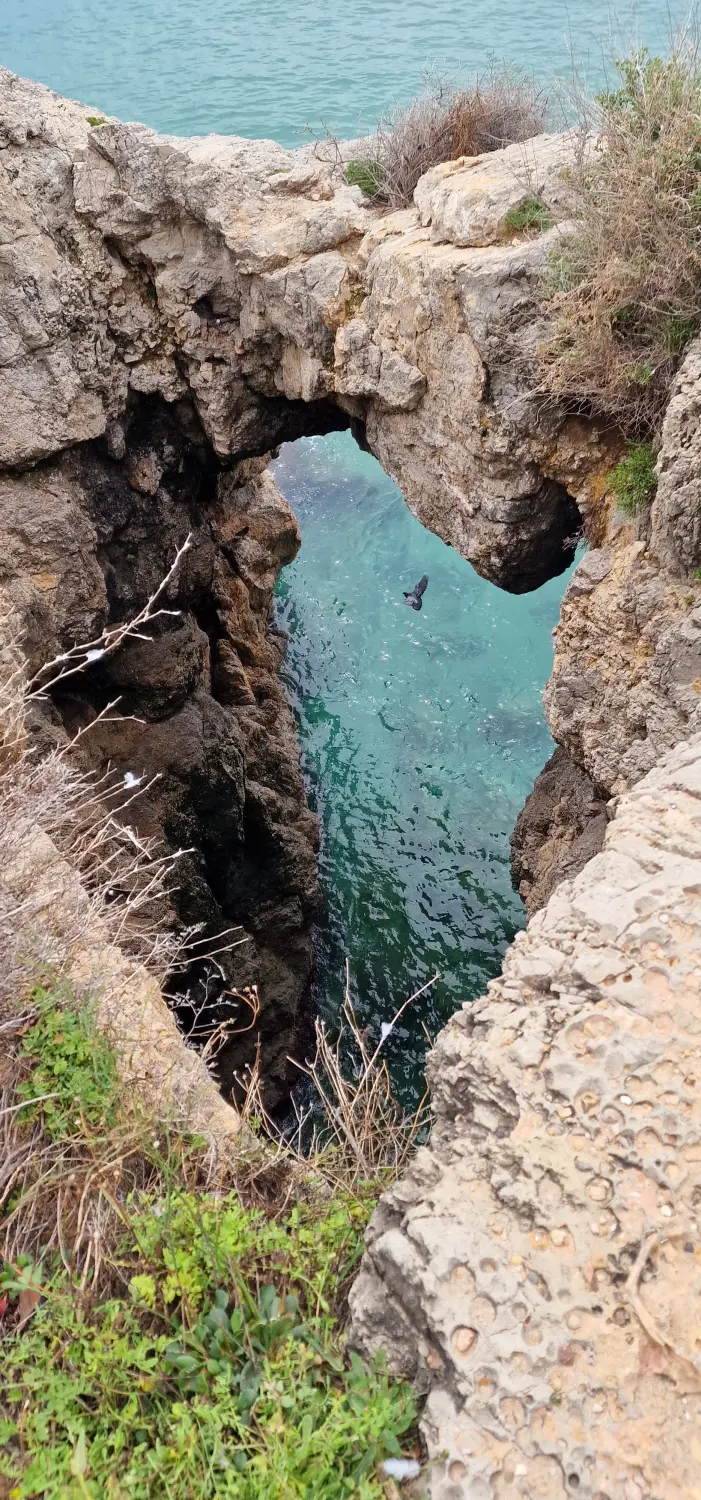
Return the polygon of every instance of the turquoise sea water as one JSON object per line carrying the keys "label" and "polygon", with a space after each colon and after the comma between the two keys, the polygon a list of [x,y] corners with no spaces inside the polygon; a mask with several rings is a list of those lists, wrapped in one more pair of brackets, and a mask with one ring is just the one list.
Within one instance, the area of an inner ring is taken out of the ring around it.
{"label": "turquoise sea water", "polygon": [[[311,797],[323,815],[321,870],[328,912],[319,934],[317,1000],[328,1016],[337,1013],[347,955],[361,1018],[377,1028],[406,996],[440,971],[441,977],[386,1043],[395,1078],[407,1099],[419,1090],[425,1041],[460,1002],[480,994],[524,913],[508,882],[508,835],[535,775],[551,751],[540,700],[552,659],[551,633],[565,580],[555,580],[533,596],[508,597],[477,577],[468,564],[413,520],[393,482],[344,434],[301,442],[282,451],[275,472],[303,527],[303,550],[279,582],[279,614],[291,637],[285,675],[298,716]],[[594,88],[602,82],[602,55],[633,34],[653,48],[663,46],[680,8],[651,0],[613,12],[605,0],[534,0],[527,8],[513,0],[430,0],[294,0],[112,0],[1,0],[0,63],[100,109],[180,134],[227,132],[299,144],[324,127],[349,136],[368,129],[386,105],[412,97],[428,67],[468,74],[495,56],[527,66],[548,84],[554,74],[567,75],[569,48]],[[404,607],[401,595],[425,572],[431,580],[420,615]]]}
{"label": "turquoise sea water", "polygon": [[428,67],[470,73],[496,55],[534,70],[544,81],[568,71],[570,51],[593,84],[600,82],[602,53],[635,35],[652,46],[662,46],[672,23],[689,8],[675,0],[649,0],[613,5],[607,0],[473,0],[222,0],[41,0],[2,0],[0,7],[0,61],[7,67],[127,120],[141,120],[161,130],[183,134],[219,132],[271,137],[289,145],[306,140],[305,126],[317,132],[327,126],[347,136],[363,132],[389,102],[407,100],[419,86]]}
{"label": "turquoise sea water", "polygon": [[[535,775],[552,750],[540,700],[552,661],[551,630],[557,619],[563,579],[556,579],[531,596],[511,596],[484,582],[458,554],[420,526],[372,457],[350,449],[345,433],[286,446],[274,467],[278,484],[290,500],[302,527],[303,549],[279,581],[279,617],[291,635],[285,677],[298,715],[312,795],[325,827],[320,864],[328,914],[319,934],[319,1004],[332,1019],[342,999],[346,955],[363,1023],[390,1020],[400,1002],[438,972],[442,977],[402,1019],[386,1046],[396,1079],[409,1098],[419,1086],[428,1030],[432,1036],[461,1001],[480,994],[523,915],[510,884],[508,835]],[[425,573],[430,578],[420,614],[406,606],[402,596]]]}

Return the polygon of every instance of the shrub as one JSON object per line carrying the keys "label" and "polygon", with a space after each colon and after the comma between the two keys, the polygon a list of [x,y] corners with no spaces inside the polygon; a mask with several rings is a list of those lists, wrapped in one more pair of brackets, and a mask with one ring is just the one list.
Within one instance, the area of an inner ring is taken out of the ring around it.
{"label": "shrub", "polygon": [[655,470],[655,452],[648,443],[632,443],[628,444],[628,453],[619,463],[610,476],[609,482],[612,492],[616,495],[618,506],[623,513],[632,517],[637,515],[646,508],[654,493],[657,481]]}
{"label": "shrub", "polygon": [[530,138],[544,130],[547,101],[533,79],[518,70],[494,68],[483,78],[477,77],[472,88],[455,90],[439,82],[406,108],[398,109],[381,121],[364,161],[351,163],[346,173],[348,181],[356,181],[363,191],[395,208],[410,205],[419,178],[433,166],[465,156],[481,155]]}
{"label": "shrub", "polygon": [[87,116],[86,118],[87,122],[93,127],[97,127],[102,125],[106,123],[106,121],[103,117],[95,116]]}
{"label": "shrub", "polygon": [[545,283],[556,314],[554,335],[542,350],[545,388],[615,421],[634,436],[655,435],[682,350],[701,324],[701,62],[694,48],[680,42],[666,60],[641,50],[616,65],[620,86],[605,93],[585,113],[584,123],[598,134],[598,145],[585,149],[570,177],[575,212],[580,228],[554,254]]}

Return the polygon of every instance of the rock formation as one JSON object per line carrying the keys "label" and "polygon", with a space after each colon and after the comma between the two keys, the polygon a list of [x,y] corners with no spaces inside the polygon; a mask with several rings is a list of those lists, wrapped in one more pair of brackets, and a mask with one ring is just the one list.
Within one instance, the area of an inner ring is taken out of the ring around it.
{"label": "rock formation", "polygon": [[[437,237],[429,192],[445,200],[445,175],[425,178],[421,210],[388,215],[370,207],[322,153],[230,139],[179,140],[102,117],[3,71],[0,75],[0,456],[3,508],[2,588],[21,616],[32,665],[142,608],[188,532],[194,543],[170,604],[182,612],[152,643],[134,643],[54,696],[55,733],[81,728],[115,697],[132,722],[96,726],[82,744],[92,763],[160,775],[157,791],[136,809],[143,826],[193,850],[177,897],[181,917],[214,929],[242,923],[248,941],[224,964],[224,989],[257,982],[263,1007],[260,1024],[269,1104],[284,1100],[292,1072],[287,1056],[300,1046],[312,957],[310,929],[318,904],[315,868],[316,823],[306,806],[292,719],[276,675],[284,643],[270,624],[275,574],[298,546],[296,524],[265,470],[273,446],[283,439],[351,424],[401,486],[417,515],[505,588],[532,588],[567,565],[580,518],[570,479],[607,462],[607,442],[558,413],[537,416],[533,398],[514,378],[535,338],[536,272],[548,246],[502,232],[505,214],[537,185],[559,203],[557,169],[571,147],[550,136],[510,154],[472,196],[487,203],[481,219],[464,211]],[[252,1032],[219,1056],[227,1086],[251,1052]],[[208,1019],[225,1013],[207,975]],[[199,974],[189,997],[200,1005],[205,991]],[[450,190],[465,197],[463,171]]]}
{"label": "rock formation", "polygon": [[[578,1495],[605,1500],[692,1495],[699,1364],[696,1333],[678,1303],[698,1294],[695,1073],[697,1051],[701,636],[698,415],[701,404],[701,354],[691,346],[668,409],[653,508],[635,524],[616,514],[606,481],[623,448],[621,435],[540,396],[534,355],[547,330],[540,271],[570,223],[565,166],[578,142],[561,135],[435,168],[419,182],[414,208],[385,214],[347,185],[334,155],[230,138],[176,139],[102,117],[0,71],[0,463],[2,467],[1,592],[21,616],[33,664],[141,608],[189,532],[194,542],[168,602],[180,614],[55,695],[46,737],[87,725],[117,695],[130,720],[97,724],[81,743],[94,764],[162,774],[139,814],[146,827],[192,849],[179,898],[181,915],[214,928],[242,922],[248,940],[225,965],[224,986],[259,983],[264,1067],[273,1105],[284,1097],[303,1018],[316,901],[315,822],[306,806],[292,719],[276,675],[284,644],[270,620],[274,577],[299,544],[294,518],[264,470],[279,441],[350,424],[400,486],[413,512],[499,586],[522,592],[566,569],[582,526],[589,546],[565,593],[545,711],[560,748],[536,786],[514,838],[515,873],[533,912],[555,893],[514,946],[489,996],[450,1023],[430,1060],[437,1124],[411,1175],[380,1204],[354,1300],[356,1340],[366,1349],[379,1343],[429,1389],[426,1428],[436,1500]],[[536,196],[554,222],[541,232],[512,230],[511,211]],[[243,1035],[222,1061],[227,1084],[251,1051]]]}

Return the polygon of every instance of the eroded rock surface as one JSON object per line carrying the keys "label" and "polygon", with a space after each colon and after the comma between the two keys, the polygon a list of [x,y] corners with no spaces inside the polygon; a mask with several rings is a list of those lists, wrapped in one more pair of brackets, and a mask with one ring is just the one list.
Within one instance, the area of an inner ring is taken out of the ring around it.
{"label": "eroded rock surface", "polygon": [[[206,437],[221,459],[268,451],[278,439],[352,420],[365,429],[367,441],[423,523],[461,550],[484,575],[515,591],[531,588],[566,567],[593,469],[607,461],[609,439],[553,410],[540,411],[526,371],[539,330],[538,272],[560,229],[535,237],[505,231],[498,181],[510,203],[532,193],[535,180],[556,216],[562,217],[560,167],[571,151],[567,138],[545,136],[472,164],[483,184],[481,229],[465,245],[442,230],[445,201],[389,215],[372,208],[331,162],[269,143],[218,137],[179,139],[111,120],[93,127],[89,110],[3,71],[0,75],[0,188],[3,292],[0,343],[0,461],[17,467],[105,433],[136,393],[193,400]],[[456,175],[450,202],[461,194],[470,162]]]}
{"label": "eroded rock surface", "polygon": [[424,1425],[431,1460],[429,1490],[435,1500],[563,1499],[575,1492],[585,1500],[678,1500],[696,1495],[701,1394],[701,963],[701,735],[677,747],[621,801],[601,851],[573,881],[565,881],[515,942],[487,995],[459,1012],[441,1034],[428,1063],[435,1113],[431,1139],[402,1183],[384,1195],[370,1227],[366,1260],[352,1293],[353,1338],[366,1351],[383,1348],[394,1366],[415,1377],[428,1393]]}
{"label": "eroded rock surface", "polygon": [[607,793],[590,778],[562,747],[558,747],[536,780],[532,791],[517,820],[511,839],[511,870],[513,883],[530,915],[544,905],[560,881],[574,877],[602,847],[607,825]]}
{"label": "eroded rock surface", "polygon": [[701,728],[701,587],[695,573],[701,562],[701,534],[698,517],[698,492],[701,481],[701,449],[697,417],[701,404],[701,354],[698,343],[692,345],[680,371],[664,423],[658,463],[659,485],[651,506],[636,522],[626,522],[610,501],[602,505],[599,521],[601,544],[583,557],[566,590],[556,633],[554,670],[545,695],[546,714],[554,735],[581,767],[611,793],[626,790],[656,764],[662,754],[685,736]]}
{"label": "eroded rock surface", "polygon": [[[351,424],[401,486],[416,514],[494,580],[513,590],[532,588],[567,565],[595,471],[607,463],[611,440],[553,410],[542,414],[525,373],[539,330],[538,275],[558,227],[541,236],[505,233],[504,211],[538,188],[557,219],[564,214],[560,168],[571,148],[566,138],[540,137],[526,148],[459,165],[453,192],[482,203],[479,233],[443,235],[448,198],[394,215],[372,209],[325,153],[233,138],[176,139],[102,116],[2,70],[0,74],[0,458],[3,505],[1,576],[23,623],[33,664],[141,608],[190,530],[194,541],[170,603],[183,612],[153,643],[131,642],[116,658],[53,698],[61,727],[75,731],[116,696],[132,720],[93,728],[83,745],[94,763],[161,777],[134,816],[194,852],[182,867],[180,915],[213,928],[243,922],[247,941],[224,966],[224,988],[257,981],[262,1002],[263,1062],[271,1105],[284,1098],[301,1035],[312,960],[310,929],[318,901],[314,859],[317,827],[306,806],[292,721],[276,676],[284,644],[270,624],[274,576],[298,545],[294,520],[262,470],[279,440]],[[228,1084],[254,1045],[254,1030],[219,1059]]]}

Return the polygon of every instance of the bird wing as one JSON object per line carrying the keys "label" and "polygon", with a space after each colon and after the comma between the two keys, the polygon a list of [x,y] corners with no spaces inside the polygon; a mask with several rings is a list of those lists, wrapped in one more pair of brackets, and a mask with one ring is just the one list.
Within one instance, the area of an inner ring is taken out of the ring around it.
{"label": "bird wing", "polygon": [[417,584],[414,592],[420,597],[423,595],[428,584],[428,576],[424,575]]}

